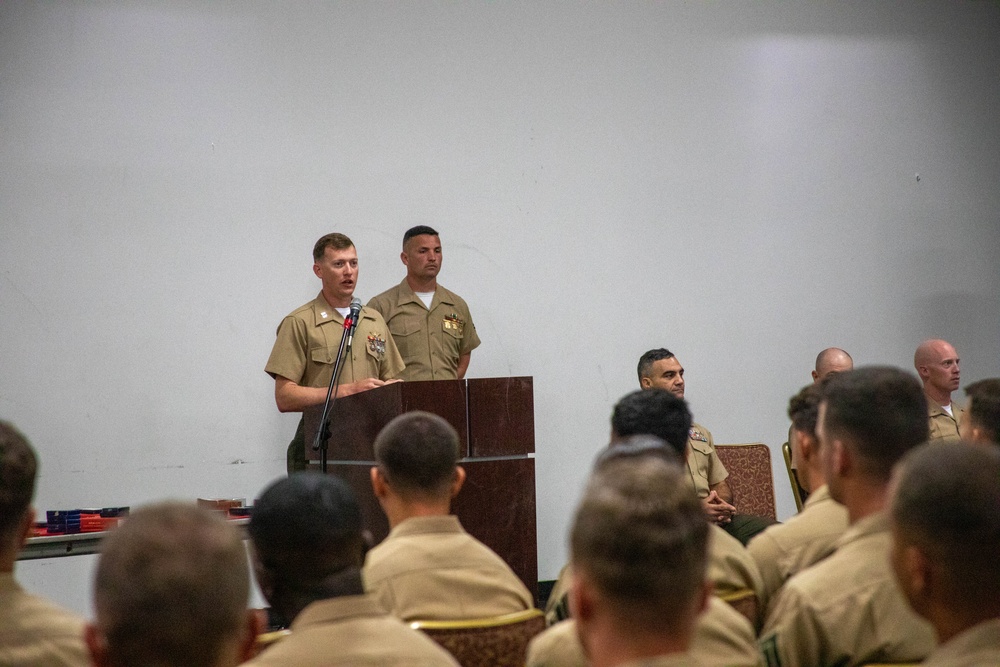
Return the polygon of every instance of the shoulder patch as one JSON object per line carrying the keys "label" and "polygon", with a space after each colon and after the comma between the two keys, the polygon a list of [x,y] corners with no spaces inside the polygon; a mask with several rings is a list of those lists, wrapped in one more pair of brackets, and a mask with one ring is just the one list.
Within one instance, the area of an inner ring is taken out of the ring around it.
{"label": "shoulder patch", "polygon": [[696,441],[704,442],[708,442],[707,437],[699,430],[693,427],[689,429],[689,439]]}

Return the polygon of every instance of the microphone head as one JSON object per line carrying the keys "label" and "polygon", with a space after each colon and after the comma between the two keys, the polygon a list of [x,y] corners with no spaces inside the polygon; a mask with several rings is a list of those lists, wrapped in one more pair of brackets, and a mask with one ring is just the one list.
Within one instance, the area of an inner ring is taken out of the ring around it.
{"label": "microphone head", "polygon": [[350,306],[350,311],[353,313],[359,313],[362,307],[362,301],[356,297],[352,299]]}

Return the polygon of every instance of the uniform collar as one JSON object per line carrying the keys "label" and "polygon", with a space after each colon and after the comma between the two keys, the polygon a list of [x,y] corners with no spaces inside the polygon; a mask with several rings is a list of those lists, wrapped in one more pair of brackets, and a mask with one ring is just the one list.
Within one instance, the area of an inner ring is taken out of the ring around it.
{"label": "uniform collar", "polygon": [[325,599],[314,602],[305,607],[294,620],[290,627],[293,632],[314,625],[333,623],[360,617],[380,617],[388,614],[374,594],[363,595],[351,595]]}
{"label": "uniform collar", "polygon": [[813,492],[809,494],[803,507],[803,511],[807,507],[813,506],[825,502],[830,501],[835,502],[830,495],[828,487],[825,483]]}
{"label": "uniform collar", "polygon": [[456,534],[465,532],[456,515],[444,515],[442,516],[434,516],[412,517],[403,521],[390,531],[388,538],[403,536],[446,533]]}
{"label": "uniform collar", "polygon": [[[311,306],[313,312],[315,325],[319,326],[330,322],[334,322],[342,326],[344,324],[345,318],[333,307],[329,304],[321,292],[312,303]],[[366,307],[362,307],[361,312],[361,318],[373,319]]]}
{"label": "uniform collar", "polygon": [[[405,277],[401,282],[399,288],[399,293],[397,301],[397,306],[401,306],[408,303],[416,303],[425,306],[423,302],[416,294],[409,285]],[[431,305],[433,305],[438,302],[450,305],[454,305],[454,301],[451,296],[451,293],[437,283]]]}
{"label": "uniform collar", "polygon": [[889,521],[887,513],[883,511],[870,515],[859,520],[852,524],[835,544],[835,549],[838,549],[852,542],[858,541],[865,538],[889,532],[890,528]]}

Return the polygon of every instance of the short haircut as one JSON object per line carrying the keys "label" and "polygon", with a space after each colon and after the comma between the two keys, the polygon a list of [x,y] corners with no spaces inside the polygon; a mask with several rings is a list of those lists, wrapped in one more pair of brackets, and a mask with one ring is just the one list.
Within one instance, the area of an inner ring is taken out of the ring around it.
{"label": "short haircut", "polygon": [[699,501],[687,483],[680,467],[655,457],[638,457],[608,461],[593,474],[575,515],[571,532],[572,561],[613,605],[617,616],[647,629],[673,625],[679,622],[705,580],[709,526]]}
{"label": "short haircut", "polygon": [[663,389],[652,388],[632,392],[620,399],[613,409],[611,420],[613,432],[618,436],[625,436],[647,434],[660,438],[677,451],[683,458],[686,454],[686,448],[692,422],[692,416],[684,400]]}
{"label": "short haircut", "polygon": [[13,538],[12,533],[18,529],[34,495],[37,469],[37,457],[26,437],[11,424],[5,421],[0,421],[0,539],[4,542]]}
{"label": "short haircut", "polygon": [[1000,448],[962,443],[933,442],[908,453],[900,465],[894,495],[890,504],[891,518],[905,540],[918,546],[944,576],[953,599],[972,606],[987,604],[995,606],[1000,598],[1000,498]]}
{"label": "short haircut", "polygon": [[323,236],[314,244],[313,255],[314,261],[318,262],[323,258],[328,247],[337,250],[345,250],[354,246],[353,242],[346,235],[338,233],[331,233]]}
{"label": "short haircut", "polygon": [[832,376],[823,389],[823,402],[826,406],[824,427],[830,437],[839,437],[850,442],[859,457],[862,470],[870,476],[881,481],[889,480],[892,467],[907,451],[927,440],[929,435],[926,400],[921,385],[915,377],[895,367],[870,366]]}
{"label": "short haircut", "polygon": [[789,400],[788,415],[792,422],[793,427],[798,431],[807,433],[815,437],[819,406],[822,399],[822,388],[828,380],[824,380],[822,384],[811,383],[803,388]]}
{"label": "short haircut", "polygon": [[965,393],[970,398],[968,406],[969,418],[973,425],[981,429],[992,442],[1000,444],[1000,378],[988,378],[972,383],[965,388]]}
{"label": "short haircut", "polygon": [[653,435],[641,434],[614,439],[607,448],[603,449],[598,455],[593,466],[594,470],[599,470],[609,462],[621,459],[636,458],[649,456],[661,459],[675,465],[684,465],[684,457],[673,447],[660,438]]}
{"label": "short haircut", "polygon": [[379,468],[393,490],[402,495],[439,497],[448,494],[455,475],[456,466],[460,457],[460,444],[458,434],[450,424],[439,416],[424,411],[411,411],[398,416],[382,429],[376,438],[374,445],[375,458]]}
{"label": "short haircut", "polygon": [[364,552],[363,526],[360,506],[352,490],[344,481],[334,476],[315,472],[298,472],[274,482],[265,489],[255,504],[248,529],[258,560],[280,584],[292,590],[307,591],[329,576],[353,567],[360,567]]}
{"label": "short haircut", "polygon": [[419,225],[409,229],[404,233],[403,240],[403,245],[404,249],[409,240],[415,236],[424,235],[439,236],[439,233],[434,229],[426,225]]}
{"label": "short haircut", "polygon": [[190,504],[167,502],[138,509],[104,541],[93,585],[97,627],[104,635],[112,665],[163,665],[206,667],[214,664],[227,640],[233,640],[246,625],[249,581],[246,553],[237,529],[209,511]]}
{"label": "short haircut", "polygon": [[657,348],[645,352],[640,358],[637,367],[637,373],[640,384],[643,377],[649,377],[651,366],[658,360],[673,358],[675,355],[665,348]]}

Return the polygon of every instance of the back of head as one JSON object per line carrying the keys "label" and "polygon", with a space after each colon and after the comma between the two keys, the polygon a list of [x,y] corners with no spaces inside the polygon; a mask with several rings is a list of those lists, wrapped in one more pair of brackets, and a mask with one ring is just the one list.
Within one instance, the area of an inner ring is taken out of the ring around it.
{"label": "back of head", "polygon": [[424,498],[450,498],[451,485],[455,478],[457,464],[460,457],[460,444],[458,435],[454,428],[438,415],[420,411],[414,411],[400,415],[391,421],[378,435],[374,444],[375,459],[380,470],[393,491],[403,497]]}
{"label": "back of head", "polygon": [[885,482],[890,478],[892,467],[906,452],[927,440],[929,435],[926,401],[920,384],[915,377],[897,368],[891,367],[870,366],[832,376],[823,389],[823,404],[825,408],[824,430],[828,439],[840,439],[849,445],[857,455],[861,471],[874,480]]}
{"label": "back of head", "polygon": [[439,236],[439,233],[434,229],[426,225],[419,225],[408,229],[404,234],[402,244],[405,250],[407,242],[413,237],[422,235]]}
{"label": "back of head", "polygon": [[267,487],[255,503],[248,530],[257,559],[278,587],[300,593],[313,589],[326,578],[350,568],[359,568],[363,562],[364,550],[362,515],[355,495],[347,484],[335,476],[312,472],[300,472],[278,480]]}
{"label": "back of head", "polygon": [[968,418],[974,428],[979,429],[984,439],[1000,444],[1000,378],[990,378],[977,381],[967,386],[965,391],[969,399],[968,410]]}
{"label": "back of head", "polygon": [[639,390],[626,395],[614,407],[611,419],[613,437],[620,437],[636,435],[653,435],[663,440],[683,458],[686,453],[687,442],[692,421],[691,414],[685,401],[662,389],[653,388],[645,390]]}
{"label": "back of head", "polygon": [[612,612],[619,621],[647,630],[665,630],[684,625],[693,616],[691,608],[704,585],[708,528],[700,503],[685,481],[680,467],[654,457],[638,457],[608,461],[593,474],[576,513],[571,531],[572,562],[613,606]]}
{"label": "back of head", "polygon": [[318,262],[324,257],[326,249],[331,248],[335,250],[345,250],[354,246],[350,238],[343,234],[339,233],[331,233],[323,236],[314,244],[313,255],[315,261]]}
{"label": "back of head", "polygon": [[815,380],[819,380],[836,373],[848,371],[853,369],[853,360],[849,354],[841,348],[826,348],[818,354],[815,363],[815,369],[813,375]]}
{"label": "back of head", "polygon": [[237,530],[222,519],[192,504],[162,503],[137,510],[105,540],[98,563],[94,585],[96,627],[104,637],[109,665],[170,665],[189,667],[214,665],[225,643],[237,640],[246,627],[249,577],[245,550]]}
{"label": "back of head", "polygon": [[654,363],[663,359],[673,358],[676,355],[664,348],[650,349],[640,357],[637,367],[637,374],[641,385],[642,378],[649,376],[651,367]]}
{"label": "back of head", "polygon": [[951,604],[986,608],[1000,613],[1000,509],[1000,448],[976,446],[965,443],[946,443],[936,442],[919,447],[904,458],[898,470],[890,512],[896,532],[908,543],[916,545],[933,563],[946,584]]}
{"label": "back of head", "polygon": [[822,397],[823,388],[828,380],[823,380],[818,384],[814,383],[803,387],[799,392],[790,399],[787,412],[794,428],[799,431],[815,437],[819,408]]}
{"label": "back of head", "polygon": [[660,459],[670,464],[680,466],[684,464],[684,459],[675,449],[660,438],[653,435],[640,434],[614,438],[609,445],[598,454],[593,467],[596,472],[611,462],[623,459],[632,459],[644,457],[651,457]]}
{"label": "back of head", "polygon": [[[0,548],[6,547],[8,543],[21,537],[16,534],[30,506],[34,494],[37,468],[37,458],[26,438],[12,424],[0,420]],[[12,548],[20,548],[19,543]]]}

